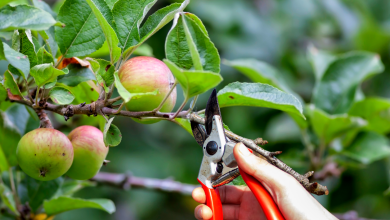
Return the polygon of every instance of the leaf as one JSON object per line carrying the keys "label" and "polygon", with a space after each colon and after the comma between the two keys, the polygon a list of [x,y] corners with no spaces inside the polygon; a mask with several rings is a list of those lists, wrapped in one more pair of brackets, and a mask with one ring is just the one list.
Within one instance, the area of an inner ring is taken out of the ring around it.
{"label": "leaf", "polygon": [[19,141],[21,137],[22,136],[18,133],[16,125],[15,125],[11,122],[6,114],[2,112],[0,112],[0,145],[7,159],[10,166],[14,166],[17,164],[16,151],[17,146]]}
{"label": "leaf", "polygon": [[85,180],[68,180],[70,181],[65,181],[61,186],[61,187],[54,196],[54,197],[65,196],[71,196],[76,192],[86,187],[90,187],[98,185],[95,183],[97,182],[93,182]]}
{"label": "leaf", "polygon": [[20,52],[28,57],[30,63],[30,67],[32,67],[36,65],[37,63],[37,56],[35,51],[35,47],[33,41],[30,30],[23,30],[25,31],[20,31]]}
{"label": "leaf", "polygon": [[388,140],[385,136],[378,134],[374,132],[367,132],[357,138],[352,145],[347,148],[341,153],[349,157],[359,161],[364,164],[368,164],[373,162],[390,156],[390,148]]}
{"label": "leaf", "polygon": [[333,61],[337,59],[337,56],[331,54],[324,51],[319,50],[313,46],[309,46],[308,51],[308,58],[311,64],[314,71],[314,74],[317,82],[319,82],[323,76],[328,67]]}
{"label": "leaf", "polygon": [[316,108],[312,105],[307,108],[310,119],[310,123],[314,131],[321,140],[326,144],[327,144],[337,137],[338,137],[354,129],[364,127],[367,123],[366,121],[358,117],[351,117],[346,114],[338,115],[330,115],[320,109]]}
{"label": "leaf", "polygon": [[15,0],[3,0],[1,1],[0,2],[0,8],[4,6],[13,1]]}
{"label": "leaf", "polygon": [[56,198],[48,201],[45,201],[43,205],[46,213],[49,215],[54,215],[67,211],[84,208],[93,208],[102,210],[107,212],[111,214],[111,213],[115,212],[115,207],[114,203],[110,200],[106,199],[84,199],[61,196],[61,197]]}
{"label": "leaf", "polygon": [[192,69],[210,71],[218,74],[220,70],[220,58],[216,48],[208,36],[198,24],[202,24],[198,17],[188,13],[180,14],[181,18],[178,18],[176,26],[173,27],[168,34],[165,44],[166,57],[180,68],[188,70]]}
{"label": "leaf", "polygon": [[54,102],[61,105],[71,104],[75,97],[74,96],[70,91],[65,88],[61,87],[55,87],[49,91],[49,96],[53,101]]}
{"label": "leaf", "polygon": [[75,87],[70,87],[64,84],[59,83],[58,86],[68,89],[71,93],[75,95],[75,98],[72,104],[77,104],[84,103],[84,102],[88,104],[93,102],[97,100],[99,96],[99,88],[92,82],[94,81],[86,81],[88,82],[83,82],[79,84]]}
{"label": "leaf", "polygon": [[124,61],[131,53],[131,47],[138,44],[140,41],[139,28],[143,19],[154,4],[158,0],[118,0],[115,4],[112,10],[112,13],[115,21],[117,37],[118,37],[122,51],[122,56]]}
{"label": "leaf", "polygon": [[218,98],[220,107],[239,106],[243,106],[264,107],[276,109],[286,112],[305,119],[304,115],[302,113],[302,106],[300,102],[292,95],[284,92],[276,88],[266,84],[256,83],[243,83],[235,82],[228,85],[218,92]]}
{"label": "leaf", "polygon": [[241,175],[240,175],[231,182],[231,185],[240,186],[246,186],[246,184]]}
{"label": "leaf", "polygon": [[2,149],[2,147],[0,144],[0,174],[5,171],[8,171],[9,167],[10,167],[7,160],[6,156]]}
{"label": "leaf", "polygon": [[390,100],[381,98],[371,97],[373,98],[367,98],[358,102],[354,103],[348,113],[349,115],[354,116],[360,117],[368,121],[368,123],[364,130],[379,132],[377,133],[384,134],[390,132]]}
{"label": "leaf", "polygon": [[374,74],[382,72],[384,67],[383,66],[378,55],[366,52],[351,52],[342,56],[331,64],[326,71],[314,91],[313,98],[313,103],[319,108],[331,114],[347,112],[354,100],[357,88],[361,82]]}
{"label": "leaf", "polygon": [[137,48],[134,52],[133,54],[139,56],[145,56],[154,57],[153,50],[153,49],[150,45],[143,43],[145,44],[143,44],[138,47]]}
{"label": "leaf", "polygon": [[104,128],[104,133],[103,131],[104,138],[104,142],[106,146],[115,146],[119,145],[122,139],[122,136],[120,131],[112,122],[114,118],[114,117],[109,119]]}
{"label": "leaf", "polygon": [[4,74],[4,85],[5,89],[6,89],[14,96],[18,96],[18,100],[22,99],[22,95],[19,89],[18,85],[15,80],[12,74],[7,70]]}
{"label": "leaf", "polygon": [[23,54],[18,52],[11,48],[5,43],[3,43],[4,53],[6,59],[11,65],[19,70],[22,74],[23,73],[22,77],[26,79],[29,75],[30,67],[30,63],[26,55]]}
{"label": "leaf", "polygon": [[113,65],[108,61],[101,59],[96,59],[99,65],[99,68],[95,74],[101,76],[105,83],[105,84],[107,87],[112,85],[113,84],[115,80],[114,75],[115,70],[115,66]]}
{"label": "leaf", "polygon": [[176,79],[180,84],[182,86],[184,95],[187,100],[192,97],[203,93],[216,86],[223,80],[220,74],[208,71],[204,71],[186,70],[181,69],[172,62],[165,59],[164,62],[172,72]]}
{"label": "leaf", "polygon": [[27,110],[24,106],[20,105],[13,105],[4,113],[7,115],[7,119],[12,123],[20,135],[24,135],[26,130],[27,123],[30,116]]}
{"label": "leaf", "polygon": [[139,97],[147,95],[157,95],[158,93],[158,89],[152,92],[138,93],[131,93],[126,90],[121,83],[118,74],[117,70],[114,74],[115,82],[115,87],[116,87],[119,94],[123,99],[125,103],[129,102],[133,97]]}
{"label": "leaf", "polygon": [[55,27],[55,38],[62,53],[65,57],[85,56],[99,49],[103,45],[105,38],[103,32],[96,17],[86,1],[82,0],[67,0],[62,6],[59,12],[57,19],[65,24],[65,27]]}
{"label": "leaf", "polygon": [[71,64],[67,66],[69,70],[69,73],[65,75],[61,76],[59,76],[57,81],[66,85],[73,87],[78,85],[79,83],[91,80],[96,80],[96,78],[91,69],[82,66],[77,64]]}
{"label": "leaf", "polygon": [[35,211],[36,210],[42,205],[43,201],[52,198],[61,186],[63,182],[63,178],[61,177],[58,178],[50,181],[40,181],[30,177],[26,175],[26,176],[24,181],[27,189],[29,200],[29,204],[31,208]]}
{"label": "leaf", "polygon": [[0,196],[1,200],[11,211],[17,215],[19,215],[17,210],[16,207],[12,192],[4,183],[0,183]]}
{"label": "leaf", "polygon": [[0,21],[2,21],[0,24],[0,30],[6,31],[18,29],[23,29],[38,30],[36,31],[42,30],[46,30],[52,26],[56,24],[56,20],[47,12],[41,9],[26,5],[18,5],[14,7],[8,5],[0,9]]}
{"label": "leaf", "polygon": [[51,54],[47,51],[46,50],[43,45],[43,47],[40,48],[37,53],[37,64],[42,64],[49,63],[54,64],[54,60]]}
{"label": "leaf", "polygon": [[40,87],[45,84],[56,80],[58,76],[66,74],[65,72],[57,69],[51,64],[39,64],[41,65],[37,65],[30,70],[30,74],[33,76],[38,87]]}
{"label": "leaf", "polygon": [[180,118],[176,118],[175,117],[174,122],[183,128],[189,133],[192,135],[193,135],[191,125],[189,120],[188,119]]}
{"label": "leaf", "polygon": [[50,13],[53,17],[54,18],[56,17],[56,13],[54,12],[53,11],[47,3],[41,0],[32,0],[34,6],[47,12]]}
{"label": "leaf", "polygon": [[47,41],[44,42],[48,43],[46,45],[50,51],[53,57],[57,57],[56,56],[58,49],[58,45],[56,41],[55,40],[55,29],[54,27],[50,27],[48,30],[42,31],[40,32],[41,36],[43,35],[47,35]]}
{"label": "leaf", "polygon": [[110,59],[113,64],[117,62],[119,59],[121,54],[121,50],[118,46],[119,41],[117,36],[114,30],[115,27],[113,23],[113,17],[110,9],[106,2],[103,0],[87,0],[87,2],[91,8],[97,19],[100,25],[105,36],[108,47],[110,51]]}

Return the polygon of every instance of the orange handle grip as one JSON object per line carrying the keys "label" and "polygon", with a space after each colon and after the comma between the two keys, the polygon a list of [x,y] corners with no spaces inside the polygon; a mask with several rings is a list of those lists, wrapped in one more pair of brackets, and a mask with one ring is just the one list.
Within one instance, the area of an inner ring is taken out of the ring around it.
{"label": "orange handle grip", "polygon": [[259,181],[258,181],[253,177],[249,175],[240,169],[239,170],[241,175],[243,179],[257,199],[265,215],[268,220],[285,220],[278,207],[271,196],[268,192]]}
{"label": "orange handle grip", "polygon": [[198,179],[198,181],[202,186],[203,190],[205,191],[206,197],[206,205],[212,210],[213,216],[211,219],[212,220],[223,220],[223,215],[222,206],[220,198],[218,189],[211,189],[209,188],[205,185]]}

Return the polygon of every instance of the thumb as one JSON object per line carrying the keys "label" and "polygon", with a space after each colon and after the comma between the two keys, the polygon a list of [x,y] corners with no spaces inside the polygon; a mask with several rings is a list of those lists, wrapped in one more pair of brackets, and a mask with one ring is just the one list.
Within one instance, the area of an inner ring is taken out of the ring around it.
{"label": "thumb", "polygon": [[236,159],[237,163],[241,170],[252,176],[258,180],[271,194],[271,195],[275,195],[277,191],[282,191],[286,190],[286,186],[291,186],[296,185],[297,181],[291,176],[278,168],[269,163],[265,160],[256,156],[249,151],[245,145],[241,143],[237,143],[234,149],[234,155]]}

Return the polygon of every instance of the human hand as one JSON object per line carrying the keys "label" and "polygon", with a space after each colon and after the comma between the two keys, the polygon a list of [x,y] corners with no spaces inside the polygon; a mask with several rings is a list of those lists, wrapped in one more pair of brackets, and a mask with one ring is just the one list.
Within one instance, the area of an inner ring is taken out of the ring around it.
{"label": "human hand", "polygon": [[[337,219],[330,213],[310,194],[304,189],[296,179],[260,158],[252,154],[242,143],[238,143],[234,149],[234,155],[240,169],[257,179],[265,188],[270,194],[282,213],[286,220],[302,220],[309,219],[324,220]],[[255,197],[248,187],[241,186],[241,187],[227,185],[218,188],[223,206],[223,215],[225,220],[266,220],[263,212]],[[195,212],[195,217],[200,220],[212,218],[212,212],[210,208],[203,204],[196,207]],[[202,188],[196,188],[192,194],[195,201],[202,203],[206,203],[206,197]]]}

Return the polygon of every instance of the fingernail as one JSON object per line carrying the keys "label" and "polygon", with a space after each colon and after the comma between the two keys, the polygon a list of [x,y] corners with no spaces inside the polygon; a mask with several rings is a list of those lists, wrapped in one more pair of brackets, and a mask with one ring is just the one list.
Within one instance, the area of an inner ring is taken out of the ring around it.
{"label": "fingernail", "polygon": [[202,215],[202,207],[200,207],[197,212],[198,212],[198,217],[200,217],[201,219]]}
{"label": "fingernail", "polygon": [[247,156],[251,154],[245,145],[241,143],[239,143],[239,151],[245,156]]}

